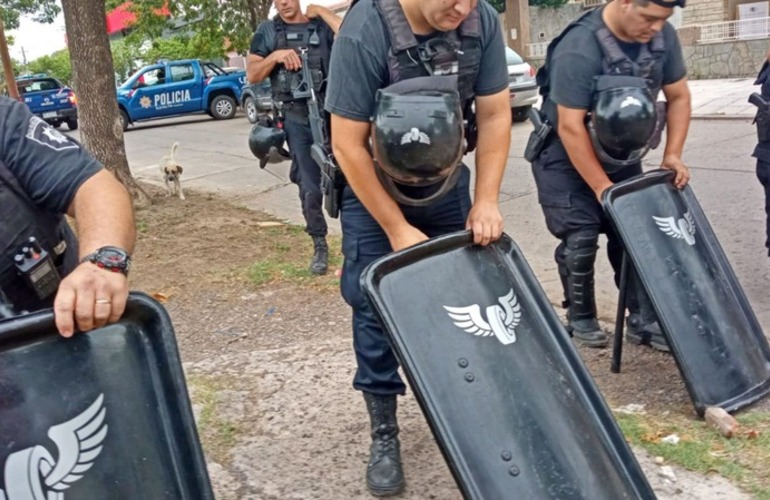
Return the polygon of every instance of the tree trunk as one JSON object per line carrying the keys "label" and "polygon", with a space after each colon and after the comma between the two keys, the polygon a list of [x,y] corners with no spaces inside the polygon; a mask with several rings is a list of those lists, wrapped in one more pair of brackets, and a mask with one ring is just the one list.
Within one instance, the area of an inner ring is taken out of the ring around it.
{"label": "tree trunk", "polygon": [[73,72],[74,85],[77,93],[81,138],[84,145],[93,155],[123,183],[137,202],[142,203],[149,201],[147,195],[135,181],[129,169],[117,103],[113,64],[107,31],[104,0],[62,0],[67,38]]}

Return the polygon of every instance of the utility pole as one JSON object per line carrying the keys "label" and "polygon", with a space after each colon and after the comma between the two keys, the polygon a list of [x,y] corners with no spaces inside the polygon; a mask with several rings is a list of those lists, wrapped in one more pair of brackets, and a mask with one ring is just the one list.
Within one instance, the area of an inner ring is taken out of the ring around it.
{"label": "utility pole", "polygon": [[2,58],[3,69],[9,96],[13,99],[19,99],[19,94],[14,75],[6,38],[2,19],[0,16],[0,58]]}
{"label": "utility pole", "polygon": [[507,32],[506,37],[507,44],[523,58],[527,58],[529,56],[527,47],[530,42],[529,17],[529,5],[528,0],[506,0],[506,12],[505,10]]}

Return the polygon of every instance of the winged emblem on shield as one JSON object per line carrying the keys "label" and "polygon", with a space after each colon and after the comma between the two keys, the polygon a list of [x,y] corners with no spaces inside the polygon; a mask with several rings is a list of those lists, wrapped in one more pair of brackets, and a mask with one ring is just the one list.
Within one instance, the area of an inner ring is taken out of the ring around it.
{"label": "winged emblem on shield", "polygon": [[504,296],[498,298],[498,303],[486,307],[483,315],[479,304],[460,307],[443,306],[457,327],[476,336],[490,336],[494,334],[503,345],[513,344],[516,340],[516,334],[515,329],[521,321],[521,307],[513,290],[511,288],[509,293]]}
{"label": "winged emblem on shield", "polygon": [[81,478],[92,466],[102,450],[108,427],[105,421],[106,413],[103,394],[100,394],[88,408],[68,421],[52,426],[47,433],[48,437],[57,446],[57,453],[55,457],[41,444],[12,453],[6,459],[4,470],[5,491],[0,490],[0,500],[63,500],[65,490]]}
{"label": "winged emblem on shield", "polygon": [[696,229],[694,220],[689,211],[684,213],[683,217],[677,220],[674,216],[668,217],[660,217],[652,216],[656,224],[662,232],[676,239],[683,239],[687,244],[691,246],[695,244],[695,237]]}

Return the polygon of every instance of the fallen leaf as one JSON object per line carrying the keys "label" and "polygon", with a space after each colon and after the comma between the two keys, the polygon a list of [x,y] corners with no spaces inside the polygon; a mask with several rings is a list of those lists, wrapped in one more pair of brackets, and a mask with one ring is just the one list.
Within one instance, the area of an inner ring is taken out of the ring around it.
{"label": "fallen leaf", "polygon": [[151,292],[151,297],[161,303],[167,303],[170,296],[170,295],[167,294],[162,292]]}

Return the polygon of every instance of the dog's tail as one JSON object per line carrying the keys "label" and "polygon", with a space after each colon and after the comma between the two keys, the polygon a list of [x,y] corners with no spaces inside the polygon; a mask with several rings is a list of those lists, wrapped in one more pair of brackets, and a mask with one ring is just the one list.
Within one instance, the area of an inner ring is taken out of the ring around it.
{"label": "dog's tail", "polygon": [[179,147],[179,143],[178,142],[174,142],[171,148],[171,152],[170,157],[171,157],[171,161],[175,164],[177,163],[176,158],[176,153]]}

